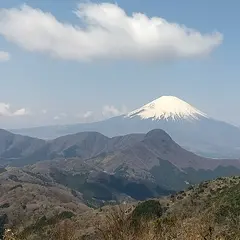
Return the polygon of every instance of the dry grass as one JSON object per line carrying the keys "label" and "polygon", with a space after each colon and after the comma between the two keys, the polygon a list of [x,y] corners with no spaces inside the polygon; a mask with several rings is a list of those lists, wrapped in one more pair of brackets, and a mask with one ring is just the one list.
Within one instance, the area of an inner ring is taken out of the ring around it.
{"label": "dry grass", "polygon": [[186,219],[185,220],[179,219],[175,216],[168,217],[159,219],[156,221],[147,221],[141,220],[139,226],[136,228],[132,226],[132,222],[129,217],[124,216],[123,210],[116,211],[116,210],[107,217],[105,222],[102,224],[102,228],[99,229],[98,240],[240,240],[240,235],[228,235],[230,236],[224,234],[224,229],[220,228],[214,224],[212,216],[206,216],[203,218],[198,217]]}
{"label": "dry grass", "polygon": [[[134,225],[130,214],[126,214],[124,209],[116,208],[108,214],[99,229],[98,239],[101,240],[240,240],[240,189],[239,178],[221,179],[215,182],[209,184],[205,183],[194,189],[189,192],[185,192],[176,196],[182,196],[178,202],[176,199],[169,209],[159,218],[145,219],[139,219],[138,224]],[[232,184],[229,184],[229,180],[231,180]],[[214,188],[214,192],[210,190]]]}
{"label": "dry grass", "polygon": [[143,225],[144,221],[140,221],[138,225],[134,225],[131,216],[128,212],[124,207],[114,207],[106,217],[104,221],[99,225],[98,230],[98,239],[105,240],[127,240],[125,239],[132,240],[151,240],[154,235],[153,235],[151,227],[152,223],[149,222],[149,221],[144,224]]}
{"label": "dry grass", "polygon": [[76,224],[75,224],[70,220],[66,220],[56,225],[54,229],[51,232],[50,240],[75,240],[76,238],[75,234],[76,230]]}
{"label": "dry grass", "polygon": [[[48,233],[44,237],[34,238],[24,238],[24,240],[35,240],[39,239],[54,240],[141,240],[240,240],[240,178],[230,178],[226,179],[221,179],[215,182],[201,184],[188,191],[179,193],[175,196],[163,201],[154,201],[160,203],[160,207],[156,204],[151,204],[153,201],[145,201],[144,204],[134,207],[123,205],[115,207],[108,207],[98,210],[93,210],[75,218],[62,221],[47,229]],[[10,235],[3,240],[23,240],[23,238],[14,238]]]}

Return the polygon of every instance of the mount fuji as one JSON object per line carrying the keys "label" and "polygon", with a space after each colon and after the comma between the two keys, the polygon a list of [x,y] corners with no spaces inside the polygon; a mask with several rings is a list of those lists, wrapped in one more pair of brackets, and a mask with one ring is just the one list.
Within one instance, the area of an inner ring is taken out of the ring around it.
{"label": "mount fuji", "polygon": [[125,115],[119,116],[98,122],[83,124],[79,124],[60,126],[52,126],[24,129],[12,130],[12,132],[33,137],[49,139],[54,138],[68,134],[72,134],[85,131],[94,131],[99,132],[109,137],[134,133],[146,133],[154,129],[163,129],[180,145],[184,148],[203,156],[215,158],[240,158],[240,129],[228,123],[216,120],[208,116],[203,112],[184,101],[174,96],[163,96]]}
{"label": "mount fuji", "polygon": [[136,116],[140,117],[142,119],[163,120],[169,121],[170,120],[174,121],[177,120],[185,120],[189,121],[194,120],[198,120],[202,117],[208,117],[204,113],[182,100],[176,97],[172,96],[163,96],[153,101],[134,111],[129,113],[126,117],[132,118]]}

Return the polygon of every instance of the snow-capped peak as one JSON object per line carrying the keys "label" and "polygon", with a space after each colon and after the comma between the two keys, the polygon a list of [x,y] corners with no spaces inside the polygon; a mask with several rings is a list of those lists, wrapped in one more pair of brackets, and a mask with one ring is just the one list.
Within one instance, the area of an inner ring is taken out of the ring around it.
{"label": "snow-capped peak", "polygon": [[162,119],[169,120],[175,120],[179,119],[192,120],[197,120],[202,117],[207,117],[206,114],[195,108],[186,102],[176,97],[172,96],[163,96],[147,104],[140,108],[133,111],[126,115],[126,117],[132,118],[136,116],[138,116],[142,119],[147,119],[158,120]]}

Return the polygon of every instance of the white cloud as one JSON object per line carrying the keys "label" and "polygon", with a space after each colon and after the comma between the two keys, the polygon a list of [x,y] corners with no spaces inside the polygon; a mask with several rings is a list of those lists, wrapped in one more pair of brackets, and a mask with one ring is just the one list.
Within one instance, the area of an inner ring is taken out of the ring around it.
{"label": "white cloud", "polygon": [[10,54],[9,53],[4,51],[0,51],[0,62],[5,62],[10,60]]}
{"label": "white cloud", "polygon": [[7,117],[20,116],[24,116],[29,114],[29,113],[25,108],[19,109],[15,111],[12,111],[10,105],[5,103],[0,103],[0,117]]}
{"label": "white cloud", "polygon": [[120,59],[125,58],[138,60],[153,59],[159,59],[163,60],[183,58],[191,58],[200,57],[208,54],[222,43],[223,35],[217,32],[207,34],[203,34],[198,31],[176,23],[172,23],[160,17],[154,17],[150,18],[144,14],[140,13],[134,13],[128,16],[125,11],[115,4],[105,3],[97,4],[91,3],[80,3],[75,13],[81,22],[78,26],[58,21],[51,13],[46,13],[39,9],[35,9],[25,5],[19,8],[4,9],[0,10],[0,33],[7,39],[30,51],[45,52],[55,57],[65,59],[86,61],[105,58],[106,59]]}
{"label": "white cloud", "polygon": [[5,103],[0,103],[0,116],[7,116],[11,115],[10,112],[10,105]]}
{"label": "white cloud", "polygon": [[127,113],[127,109],[124,105],[121,109],[119,109],[112,105],[105,105],[102,110],[102,115],[105,117],[110,117],[117,116]]}
{"label": "white cloud", "polygon": [[89,118],[93,116],[93,112],[91,111],[87,111],[87,112],[83,114],[83,117],[84,119]]}
{"label": "white cloud", "polygon": [[14,112],[13,115],[14,116],[22,116],[30,114],[29,113],[25,108],[21,108],[23,109],[20,109]]}
{"label": "white cloud", "polygon": [[55,116],[54,119],[55,120],[59,120],[67,117],[67,114],[63,112],[61,113],[60,114]]}
{"label": "white cloud", "polygon": [[80,113],[76,115],[76,116],[78,120],[79,121],[83,123],[85,123],[92,122],[96,120],[97,121],[99,120],[97,116],[96,116],[97,114],[92,111],[87,111],[84,113]]}
{"label": "white cloud", "polygon": [[99,119],[97,117],[96,115],[97,114],[92,111],[87,111],[84,113],[80,113],[75,116],[79,119],[77,120],[83,123],[92,122]]}

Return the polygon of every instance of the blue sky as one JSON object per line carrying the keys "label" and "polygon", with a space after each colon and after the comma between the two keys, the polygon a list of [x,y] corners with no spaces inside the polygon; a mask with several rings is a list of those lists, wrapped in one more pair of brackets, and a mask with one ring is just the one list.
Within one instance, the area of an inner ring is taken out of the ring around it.
{"label": "blue sky", "polygon": [[[78,45],[82,35],[69,32],[66,37],[63,22],[74,28],[87,28],[86,24],[81,17],[77,16],[76,12],[83,1],[67,0],[30,0],[26,1],[14,0],[2,0],[0,4],[0,51],[10,56],[3,55],[0,62],[1,84],[0,107],[0,127],[11,128],[92,121],[113,116],[137,108],[146,103],[163,95],[174,95],[184,100],[205,112],[212,117],[240,125],[240,113],[239,109],[240,97],[239,93],[240,85],[239,60],[240,50],[239,46],[240,38],[239,26],[240,18],[239,12],[240,4],[237,0],[228,1],[206,0],[199,1],[181,0],[164,1],[142,0],[130,0],[108,1],[110,7],[109,18],[116,14],[115,8],[125,11],[132,21],[132,13],[143,13],[147,18],[158,17],[166,20],[164,31],[156,32],[150,32],[146,30],[153,22],[138,22],[139,18],[134,20],[141,28],[140,35],[136,34],[131,38],[121,35],[122,14],[118,19],[120,28],[109,26],[110,21],[100,14],[98,21],[107,21],[107,27],[111,28],[111,34],[107,36],[108,44],[101,43],[101,38],[94,32],[95,39],[89,37],[84,44]],[[170,23],[176,23],[178,29],[184,29],[183,25],[201,34],[201,38],[189,37],[175,31]],[[153,42],[155,34],[170,45],[171,51],[160,44]],[[96,6],[89,14],[95,13],[104,1],[87,2],[91,7]],[[39,20],[50,13],[53,15],[46,22]],[[51,25],[53,17],[61,26]],[[131,45],[133,38],[138,40],[138,45]],[[29,18],[23,18],[24,10],[28,13]],[[33,36],[38,29],[40,32],[37,38]],[[28,7],[27,11],[22,8],[24,2]],[[40,26],[35,17],[44,25]],[[83,11],[85,15],[87,11],[84,7]],[[35,30],[30,31],[29,25]],[[209,39],[203,34],[209,34]],[[218,32],[218,37],[213,33]],[[37,14],[33,14],[38,8]]]}

